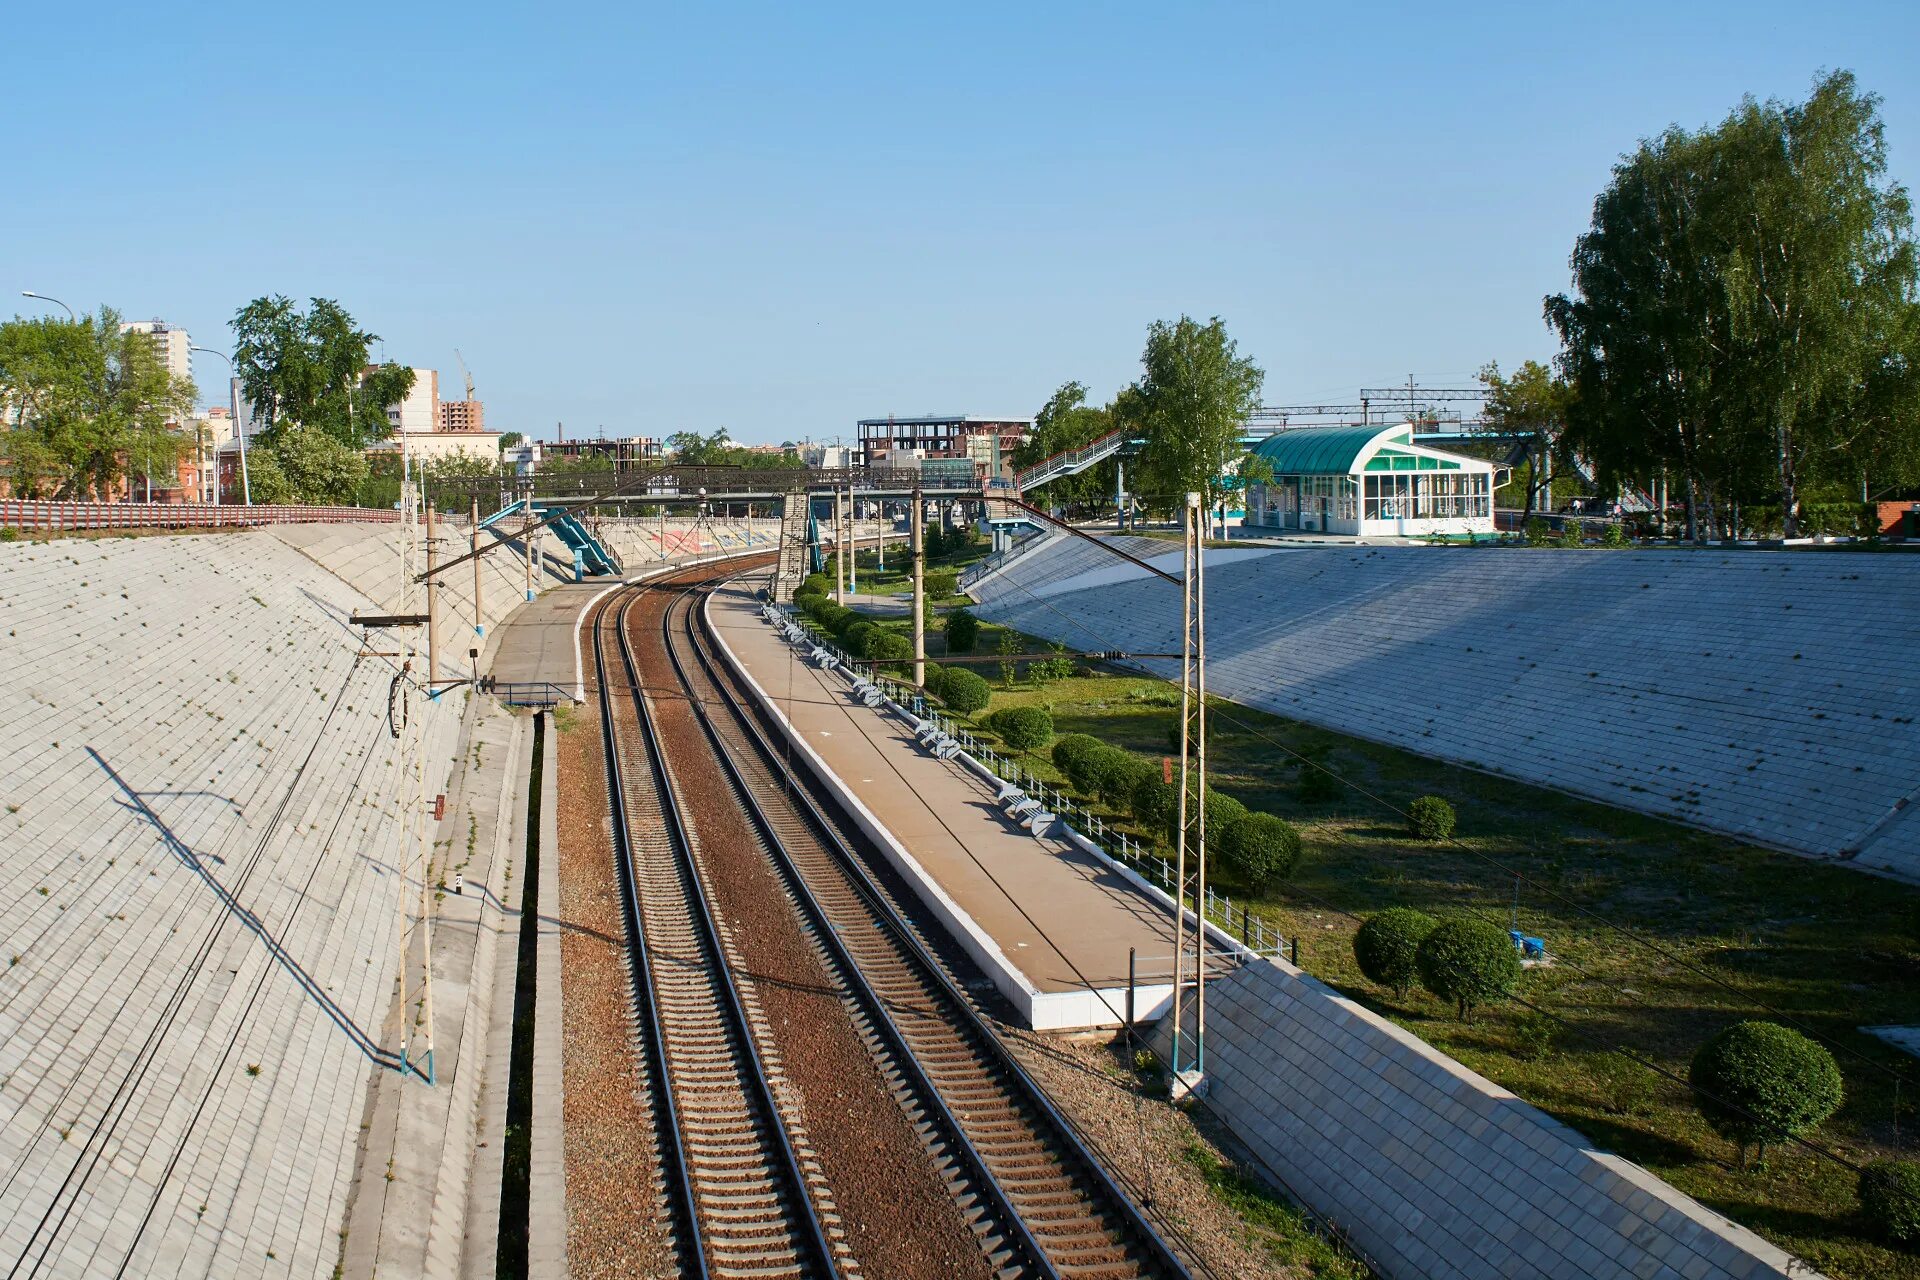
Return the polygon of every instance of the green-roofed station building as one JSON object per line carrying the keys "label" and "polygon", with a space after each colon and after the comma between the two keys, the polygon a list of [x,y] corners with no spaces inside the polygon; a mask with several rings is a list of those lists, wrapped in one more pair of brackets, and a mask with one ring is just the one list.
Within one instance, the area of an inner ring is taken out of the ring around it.
{"label": "green-roofed station building", "polygon": [[1272,465],[1273,481],[1248,487],[1246,527],[1369,536],[1422,536],[1492,533],[1495,463],[1415,443],[1410,423],[1387,425],[1317,427],[1282,430],[1259,443],[1252,452]]}

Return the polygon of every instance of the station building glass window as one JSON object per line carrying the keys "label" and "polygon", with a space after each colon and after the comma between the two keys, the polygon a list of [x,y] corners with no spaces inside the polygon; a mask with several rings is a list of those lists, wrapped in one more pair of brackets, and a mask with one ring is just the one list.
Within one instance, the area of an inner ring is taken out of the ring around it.
{"label": "station building glass window", "polygon": [[1365,518],[1372,520],[1420,518],[1491,518],[1491,476],[1481,472],[1423,472],[1412,474],[1366,475],[1365,480]]}

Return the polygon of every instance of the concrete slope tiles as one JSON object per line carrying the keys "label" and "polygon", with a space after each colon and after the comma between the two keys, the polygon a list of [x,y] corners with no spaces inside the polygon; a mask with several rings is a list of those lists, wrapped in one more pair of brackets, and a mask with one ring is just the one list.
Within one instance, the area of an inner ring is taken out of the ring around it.
{"label": "concrete slope tiles", "polygon": [[[394,997],[404,844],[402,763],[387,725],[390,661],[360,656],[361,638],[345,617],[372,602],[267,532],[0,545],[0,622],[7,660],[0,670],[0,718],[10,729],[0,769],[0,977],[0,1259],[26,1259],[34,1275],[327,1276],[336,1262],[364,1096]],[[426,722],[431,789],[445,778],[455,750],[459,711],[412,702],[411,715]]]}
{"label": "concrete slope tiles", "polygon": [[[1207,583],[1210,686],[1224,696],[1279,714],[1809,855],[1843,857],[1908,878],[1920,878],[1920,778],[1920,671],[1910,648],[1920,629],[1920,557],[1892,554],[1353,547],[1210,550]],[[1164,650],[1178,643],[1179,590],[1079,539],[1055,539],[972,586],[982,614],[1080,649]],[[1179,552],[1161,540],[1127,539],[1126,546],[1177,573]]]}

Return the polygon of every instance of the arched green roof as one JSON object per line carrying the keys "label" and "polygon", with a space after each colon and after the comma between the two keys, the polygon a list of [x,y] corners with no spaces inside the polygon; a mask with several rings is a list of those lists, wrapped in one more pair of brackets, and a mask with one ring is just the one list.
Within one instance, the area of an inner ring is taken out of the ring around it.
{"label": "arched green roof", "polygon": [[1376,441],[1396,438],[1402,442],[1409,441],[1411,434],[1407,424],[1347,426],[1301,428],[1278,431],[1257,445],[1252,453],[1269,461],[1275,475],[1347,475],[1354,472],[1356,460]]}

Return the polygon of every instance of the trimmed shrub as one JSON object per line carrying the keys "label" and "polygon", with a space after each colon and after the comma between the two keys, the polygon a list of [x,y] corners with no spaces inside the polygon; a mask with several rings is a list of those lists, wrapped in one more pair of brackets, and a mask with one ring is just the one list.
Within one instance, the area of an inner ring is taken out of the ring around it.
{"label": "trimmed shrub", "polygon": [[[1245,805],[1238,800],[1209,788],[1205,793],[1204,799],[1206,827],[1210,841],[1221,841],[1233,826],[1248,816],[1248,811]],[[1188,814],[1190,826],[1189,841],[1195,841],[1198,837],[1198,817],[1190,801]]]}
{"label": "trimmed shrub", "polygon": [[904,666],[910,668],[913,652],[911,641],[903,635],[873,627],[866,637],[866,656],[876,662],[894,664],[896,673]]}
{"label": "trimmed shrub", "polygon": [[1404,999],[1418,974],[1417,956],[1421,943],[1438,925],[1430,915],[1412,908],[1396,907],[1373,914],[1360,927],[1353,939],[1354,956],[1359,968],[1368,979],[1395,992],[1396,996]]}
{"label": "trimmed shrub", "polygon": [[1101,799],[1116,810],[1131,812],[1132,797],[1140,782],[1148,778],[1157,776],[1157,771],[1151,762],[1118,748],[1110,748],[1098,758],[1097,777],[1094,781]]}
{"label": "trimmed shrub", "polygon": [[1129,796],[1130,812],[1141,825],[1159,837],[1171,830],[1177,816],[1178,794],[1176,787],[1161,780],[1160,772],[1150,769],[1138,780]]}
{"label": "trimmed shrub", "polygon": [[832,580],[826,573],[815,573],[806,576],[795,594],[803,593],[825,595],[831,591],[833,585]]}
{"label": "trimmed shrub", "polygon": [[1863,1211],[1876,1230],[1894,1243],[1908,1246],[1920,1244],[1920,1162],[1900,1159],[1883,1159],[1872,1162],[1863,1169],[1859,1177],[1858,1194]]}
{"label": "trimmed shrub", "polygon": [[1232,878],[1255,893],[1262,893],[1292,872],[1299,861],[1302,846],[1298,832],[1292,825],[1271,814],[1250,813],[1229,825],[1220,844],[1226,868]]}
{"label": "trimmed shrub", "polygon": [[1746,1168],[1748,1146],[1757,1146],[1759,1160],[1764,1161],[1767,1145],[1783,1142],[1820,1124],[1836,1110],[1844,1098],[1844,1082],[1830,1051],[1795,1030],[1772,1022],[1744,1021],[1720,1031],[1701,1046],[1690,1064],[1689,1077],[1700,1113],[1719,1134],[1738,1144],[1740,1168]]}
{"label": "trimmed shrub", "polygon": [[1053,724],[1050,712],[1046,708],[1035,706],[1019,706],[996,711],[987,721],[988,727],[1002,738],[1007,745],[1014,750],[1031,751],[1045,747],[1053,739]]}
{"label": "trimmed shrub", "polygon": [[924,689],[926,693],[936,697],[942,697],[949,669],[929,662],[925,667]]}
{"label": "trimmed shrub", "polygon": [[1488,921],[1458,917],[1437,925],[1420,943],[1415,956],[1422,985],[1439,998],[1455,1002],[1459,1019],[1469,1022],[1474,1008],[1512,993],[1522,972],[1519,956],[1506,932]]}
{"label": "trimmed shrub", "polygon": [[955,667],[947,669],[942,684],[941,698],[949,708],[960,714],[970,715],[987,707],[991,694],[990,687],[982,677],[967,669]]}
{"label": "trimmed shrub", "polygon": [[870,620],[860,619],[850,624],[842,637],[849,652],[858,656],[872,657],[869,647],[874,637],[883,633]]}
{"label": "trimmed shrub", "polygon": [[1091,793],[1096,789],[1090,784],[1089,764],[1096,752],[1110,748],[1092,736],[1084,734],[1069,734],[1061,737],[1054,743],[1050,755],[1052,762],[1066,776],[1076,789],[1084,793]]}
{"label": "trimmed shrub", "polygon": [[943,600],[951,597],[957,593],[958,573],[952,570],[926,572],[924,576],[924,588],[927,598],[935,600]]}
{"label": "trimmed shrub", "polygon": [[964,607],[953,611],[947,615],[945,630],[947,648],[950,653],[964,654],[973,652],[980,630],[979,620]]}
{"label": "trimmed shrub", "polygon": [[1456,817],[1454,809],[1445,799],[1432,795],[1426,795],[1417,798],[1409,804],[1408,811],[1409,829],[1414,836],[1427,841],[1436,841],[1444,839],[1451,835],[1455,827]]}

